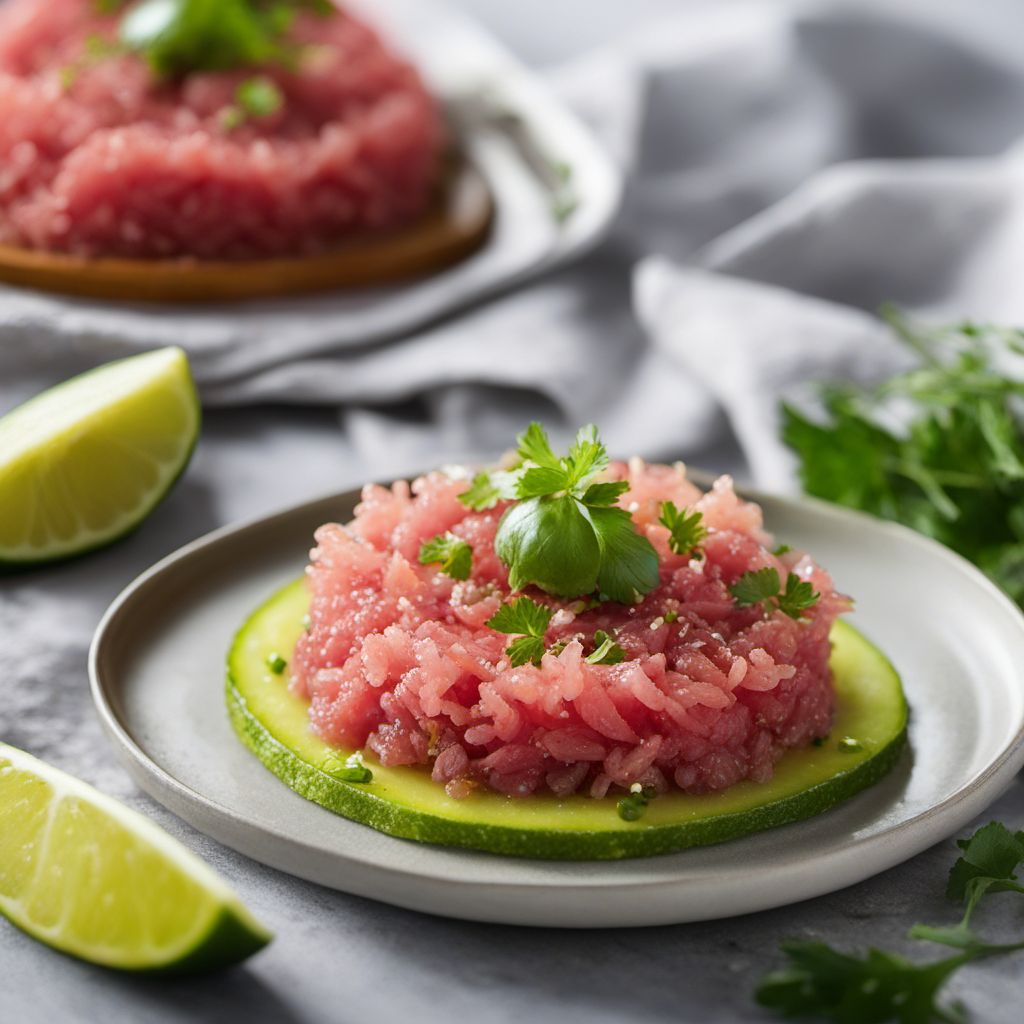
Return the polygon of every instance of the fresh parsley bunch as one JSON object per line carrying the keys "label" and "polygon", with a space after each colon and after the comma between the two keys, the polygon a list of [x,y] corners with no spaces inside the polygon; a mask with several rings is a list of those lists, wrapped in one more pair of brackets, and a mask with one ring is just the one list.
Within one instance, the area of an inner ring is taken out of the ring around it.
{"label": "fresh parsley bunch", "polygon": [[1024,865],[1024,832],[1013,832],[995,821],[958,843],[963,853],[950,872],[946,896],[966,905],[960,922],[951,928],[917,924],[910,930],[909,937],[956,948],[957,954],[926,963],[916,963],[893,953],[872,949],[863,957],[842,953],[821,942],[795,941],[782,944],[791,966],[764,977],[756,993],[758,1003],[787,1017],[826,1018],[841,1024],[930,1024],[935,1021],[960,1024],[968,1019],[965,1008],[957,1004],[948,1007],[938,1002],[942,986],[955,971],[971,961],[1024,950],[1024,942],[990,944],[973,930],[970,924],[980,902],[988,894],[1003,892],[1024,893],[1015,873]]}
{"label": "fresh parsley bunch", "polygon": [[580,429],[567,455],[559,458],[552,450],[545,430],[534,422],[518,439],[519,466],[514,470],[479,474],[459,498],[474,510],[492,507],[503,499],[517,501],[503,515],[495,540],[496,552],[508,569],[510,586],[516,591],[532,584],[552,595],[569,598],[599,593],[602,598],[626,604],[635,603],[659,584],[659,556],[647,538],[637,532],[630,513],[615,504],[628,487],[626,481],[595,481],[610,462],[593,424]]}
{"label": "fresh parsley bunch", "polygon": [[789,405],[782,405],[782,438],[799,455],[801,480],[807,493],[905,524],[944,543],[978,565],[1017,602],[1024,604],[1024,429],[1021,418],[1024,377],[1024,335],[1021,331],[965,324],[930,331],[911,327],[892,311],[886,311],[898,337],[916,353],[920,364],[873,389],[834,384],[823,391],[825,418],[819,423]]}

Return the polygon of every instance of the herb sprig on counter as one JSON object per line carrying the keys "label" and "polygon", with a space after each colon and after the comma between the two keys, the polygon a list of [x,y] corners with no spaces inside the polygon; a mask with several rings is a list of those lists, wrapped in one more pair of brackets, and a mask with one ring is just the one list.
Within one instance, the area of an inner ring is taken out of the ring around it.
{"label": "herb sprig on counter", "polygon": [[958,1024],[967,1020],[966,1010],[958,1004],[947,1006],[939,1004],[940,991],[950,976],[969,961],[1024,951],[1024,942],[988,943],[971,928],[971,920],[984,896],[998,892],[1024,893],[1015,873],[1024,865],[1024,832],[1012,832],[1002,824],[993,822],[958,843],[963,852],[950,872],[946,896],[966,905],[961,921],[953,927],[913,926],[909,937],[941,944],[959,950],[954,956],[919,964],[898,955],[873,948],[863,957],[842,953],[819,941],[793,941],[782,944],[791,966],[765,977],[756,991],[757,1002],[787,1017],[827,1018],[842,1024],[897,1022],[901,1024],[929,1024],[934,1021]]}
{"label": "herb sprig on counter", "polygon": [[555,455],[543,427],[533,422],[518,439],[519,464],[515,469],[478,474],[460,500],[473,509],[491,508],[503,499],[517,501],[503,515],[495,539],[496,552],[509,571],[509,582],[514,591],[532,585],[559,597],[579,597],[596,593],[609,600],[632,605],[659,583],[658,556],[650,542],[637,531],[629,512],[615,504],[629,486],[625,481],[598,481],[610,460],[593,424],[580,429],[566,457]]}
{"label": "herb sprig on counter", "polygon": [[847,384],[828,386],[823,392],[824,418],[815,420],[788,404],[782,407],[782,438],[798,454],[802,484],[807,493],[905,524],[949,546],[979,566],[1018,603],[1024,603],[1024,427],[1020,416],[1024,393],[1024,332],[968,323],[932,330],[914,327],[890,310],[885,313],[899,339],[916,353],[918,365],[872,389]]}
{"label": "herb sprig on counter", "polygon": [[119,42],[126,50],[142,55],[158,75],[169,77],[200,71],[217,71],[275,63],[288,65],[294,62],[299,51],[288,35],[297,13],[307,10],[325,18],[339,11],[329,0],[143,0],[137,3],[100,0],[101,11],[125,9],[119,27]]}

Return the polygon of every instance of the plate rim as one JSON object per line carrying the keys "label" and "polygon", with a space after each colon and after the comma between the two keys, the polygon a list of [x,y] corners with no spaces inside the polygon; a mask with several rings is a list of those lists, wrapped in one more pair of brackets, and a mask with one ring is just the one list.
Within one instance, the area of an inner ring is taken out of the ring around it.
{"label": "plate rim", "polygon": [[[102,678],[100,663],[113,626],[135,595],[176,563],[237,534],[279,523],[315,506],[354,500],[361,488],[345,488],[294,503],[267,514],[252,516],[217,528],[171,552],[135,578],[114,599],[99,622],[89,648],[88,668],[92,700],[105,732],[131,776],[142,789],[168,809],[219,842],[255,860],[316,883],[342,889],[317,872],[265,851],[268,844],[285,843],[315,857],[330,855],[371,874],[457,892],[469,888],[507,895],[564,890],[607,897],[611,883],[606,879],[568,876],[556,881],[454,881],[449,874],[380,863],[355,851],[330,851],[275,826],[258,824],[178,780],[153,760],[122,724]],[[705,920],[763,910],[820,896],[862,881],[905,861],[958,830],[997,798],[1024,765],[1024,714],[1014,735],[985,767],[945,799],[868,836],[852,836],[840,849],[813,855],[820,870],[818,884],[804,884],[798,897],[788,896],[784,887],[738,909],[687,917],[684,909],[655,919],[597,923],[602,927],[667,924],[674,921]],[[1010,615],[1024,640],[1024,612],[972,563],[943,545],[904,526],[814,498],[797,498],[739,486],[740,495],[755,502],[808,508],[834,522],[862,524],[924,549],[969,577]],[[507,914],[454,908],[443,911],[435,909],[436,900],[361,894],[401,906],[468,920],[530,924],[531,914],[515,921]],[[618,880],[613,884],[632,894],[684,884],[685,880],[656,877]],[[768,863],[758,866],[761,877],[792,869]],[[689,477],[703,486],[712,475],[690,470]],[[238,828],[249,837],[243,843],[225,830]],[[535,863],[528,858],[503,858],[497,854],[476,853],[480,856]],[[592,927],[596,924],[568,922],[561,927]],[[851,861],[872,866],[851,871]],[[266,771],[254,757],[253,766]],[[906,843],[907,832],[916,837]]]}

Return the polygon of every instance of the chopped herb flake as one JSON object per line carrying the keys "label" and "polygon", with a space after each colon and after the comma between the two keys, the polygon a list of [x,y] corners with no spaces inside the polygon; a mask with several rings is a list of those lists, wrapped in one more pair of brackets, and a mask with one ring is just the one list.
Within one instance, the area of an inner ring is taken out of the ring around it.
{"label": "chopped herb flake", "polygon": [[359,754],[353,754],[343,761],[338,755],[330,755],[320,768],[327,774],[338,781],[363,784],[371,782],[373,778],[373,772],[363,764]]}
{"label": "chopped herb flake", "polygon": [[279,87],[267,76],[258,76],[241,82],[236,91],[236,99],[238,104],[245,113],[253,117],[266,117],[279,111],[284,103],[284,97]]}
{"label": "chopped herb flake", "polygon": [[278,652],[273,652],[266,658],[266,663],[271,672],[277,675],[281,675],[287,666],[287,662]]}
{"label": "chopped herb flake", "polygon": [[611,665],[619,663],[625,659],[627,652],[614,640],[613,636],[602,630],[597,630],[594,636],[595,650],[584,659],[588,664],[596,664]]}

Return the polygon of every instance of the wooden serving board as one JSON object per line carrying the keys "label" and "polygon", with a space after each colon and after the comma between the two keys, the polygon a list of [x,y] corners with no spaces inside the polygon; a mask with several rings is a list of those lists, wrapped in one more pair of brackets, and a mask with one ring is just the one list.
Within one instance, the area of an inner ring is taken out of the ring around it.
{"label": "wooden serving board", "polygon": [[315,256],[237,261],[208,261],[184,258],[170,260],[148,259],[93,258],[0,245],[0,282],[67,295],[113,300],[165,303],[207,303],[273,297],[387,284],[436,272],[466,258],[486,241],[494,216],[494,202],[486,179],[472,164],[462,159],[449,162],[432,206],[422,218],[408,228],[384,234],[360,235],[333,252]]}

